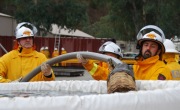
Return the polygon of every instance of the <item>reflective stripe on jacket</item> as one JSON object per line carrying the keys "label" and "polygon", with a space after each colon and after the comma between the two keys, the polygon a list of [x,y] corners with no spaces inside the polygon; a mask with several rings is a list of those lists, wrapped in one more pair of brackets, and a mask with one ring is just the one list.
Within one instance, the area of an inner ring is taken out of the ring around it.
{"label": "reflective stripe on jacket", "polygon": [[95,80],[107,80],[107,78],[109,74],[108,64],[104,62],[100,62],[98,65],[91,60],[87,60],[89,61],[84,65],[83,64],[84,67],[91,75]]}
{"label": "reflective stripe on jacket", "polygon": [[[18,50],[13,50],[6,54],[0,58],[0,82],[8,82],[19,79],[20,77],[24,77],[25,76],[34,69],[38,66],[42,65],[41,64],[47,60],[46,56],[43,54],[34,50],[30,49],[23,49],[23,50],[20,54]],[[47,81],[54,80],[55,78],[54,73],[53,73],[51,78],[48,78],[43,75],[42,72],[40,72],[33,78],[29,81]]]}
{"label": "reflective stripe on jacket", "polygon": [[136,81],[137,80],[159,80],[157,79],[161,80],[159,79],[165,80],[163,79],[170,80],[172,79],[171,73],[169,69],[163,62],[159,60],[159,56],[157,54],[156,56],[146,59],[142,61],[138,61],[133,65],[133,69]]}

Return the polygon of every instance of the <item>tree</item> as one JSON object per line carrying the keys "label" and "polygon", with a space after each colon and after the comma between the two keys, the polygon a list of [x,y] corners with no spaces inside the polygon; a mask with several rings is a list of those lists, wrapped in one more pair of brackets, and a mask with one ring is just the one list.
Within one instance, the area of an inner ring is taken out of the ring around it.
{"label": "tree", "polygon": [[52,24],[56,24],[59,26],[63,27],[65,26],[70,29],[75,29],[83,26],[84,24],[82,23],[86,23],[87,19],[86,7],[84,3],[79,1],[80,0],[11,0],[11,2],[16,8],[14,15],[18,22],[27,21],[25,22],[30,22],[36,25],[38,28],[47,32],[50,30],[51,30],[51,26]]}
{"label": "tree", "polygon": [[91,35],[101,38],[112,38],[117,39],[117,33],[115,33],[113,29],[114,29],[111,24],[108,20],[109,20],[109,16],[104,16],[106,17],[101,17],[100,21],[97,22],[91,25],[84,27],[83,30],[84,31],[88,33],[91,33]]}
{"label": "tree", "polygon": [[159,5],[160,10],[159,8],[161,14],[159,15],[157,19],[157,23],[161,26],[164,32],[165,32],[166,38],[170,38],[176,35],[178,35],[180,38],[180,13],[179,0],[170,0],[172,1],[166,0],[161,0],[163,1],[159,1],[160,7]]}
{"label": "tree", "polygon": [[170,0],[172,1],[166,0],[109,0],[111,5],[110,15],[111,16],[110,18],[113,25],[113,28],[121,33],[122,34],[118,36],[123,36],[123,39],[126,40],[132,39],[136,39],[136,35],[141,28],[146,25],[148,25],[150,24],[159,26],[165,33],[168,39],[170,37],[168,36],[175,34],[179,35],[179,28],[180,28],[179,24],[180,18],[179,13],[180,7],[178,6],[179,2],[178,0]]}
{"label": "tree", "polygon": [[1,6],[0,10],[5,11],[14,15],[18,22],[27,21],[31,22],[39,28],[43,29],[48,32],[51,28],[51,24],[57,24],[62,27],[65,26],[72,29],[77,29],[75,28],[82,29],[86,32],[96,37],[111,37],[122,40],[136,40],[136,36],[139,30],[146,25],[150,24],[159,26],[164,32],[167,39],[175,35],[179,36],[180,34],[179,29],[180,31],[180,13],[179,0],[1,0],[0,5]]}

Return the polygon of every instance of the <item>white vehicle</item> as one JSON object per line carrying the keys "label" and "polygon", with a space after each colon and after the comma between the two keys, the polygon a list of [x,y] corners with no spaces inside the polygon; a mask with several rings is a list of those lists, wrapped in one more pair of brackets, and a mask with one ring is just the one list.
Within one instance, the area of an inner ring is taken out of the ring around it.
{"label": "white vehicle", "polygon": [[174,42],[175,47],[176,45],[176,51],[177,49],[180,53],[180,41],[178,42]]}
{"label": "white vehicle", "polygon": [[172,39],[172,41],[176,47],[176,51],[177,49],[180,53],[180,40],[176,35],[175,37],[170,39],[171,41]]}
{"label": "white vehicle", "polygon": [[139,53],[131,52],[126,52],[124,53],[123,54],[123,58],[135,58],[138,54]]}

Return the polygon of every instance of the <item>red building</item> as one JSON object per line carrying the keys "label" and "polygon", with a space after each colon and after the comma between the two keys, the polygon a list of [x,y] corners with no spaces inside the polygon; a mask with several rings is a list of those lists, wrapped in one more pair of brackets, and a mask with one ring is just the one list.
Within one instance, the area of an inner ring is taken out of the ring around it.
{"label": "red building", "polygon": [[[68,53],[70,52],[83,51],[98,52],[99,47],[105,42],[108,41],[113,40],[115,39],[107,38],[92,38],[76,37],[61,37],[60,40],[59,51],[61,51],[62,46]],[[46,45],[49,49],[51,55],[54,49],[55,38],[49,37],[35,37],[35,41],[36,49],[39,52],[41,47],[46,47]],[[0,42],[1,44],[8,52],[12,50],[13,48],[13,41],[15,40],[15,36],[0,36]],[[0,56],[4,55],[5,54],[4,50],[0,47]]]}

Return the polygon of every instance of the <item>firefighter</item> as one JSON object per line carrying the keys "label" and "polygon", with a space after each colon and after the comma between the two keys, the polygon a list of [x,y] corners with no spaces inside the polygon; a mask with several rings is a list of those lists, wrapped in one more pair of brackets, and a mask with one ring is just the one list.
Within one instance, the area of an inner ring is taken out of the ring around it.
{"label": "firefighter", "polygon": [[42,47],[40,48],[40,52],[44,54],[44,49],[46,48]]}
{"label": "firefighter", "polygon": [[[107,80],[107,92],[110,93],[119,92],[123,92],[134,91],[136,87],[136,86],[132,69],[129,68],[127,64],[124,63],[116,65],[116,66],[114,69],[112,66],[108,61],[108,63],[104,62],[100,62],[98,65],[91,60],[88,60],[82,57],[82,55],[78,54],[77,55],[77,59],[81,62],[84,67],[91,75],[95,80]],[[110,41],[107,42],[106,42],[99,48],[99,52],[106,55],[114,57],[118,59],[120,59],[123,57],[121,52],[121,48],[117,45],[114,43]]]}
{"label": "firefighter", "polygon": [[[59,56],[59,52],[57,48],[54,48],[54,50],[52,54],[52,57],[55,57]],[[59,64],[57,63],[52,66],[59,66]]]}
{"label": "firefighter", "polygon": [[180,53],[180,52],[178,52],[175,48],[175,46],[171,40],[167,39],[166,39],[164,43],[165,49],[166,50],[164,55],[163,56],[163,60],[164,62],[168,67],[171,71],[172,76],[173,80],[180,80],[180,65],[176,60],[176,55],[179,55]]}
{"label": "firefighter", "polygon": [[[162,55],[163,55],[165,51],[165,46],[164,48],[163,42],[165,38],[163,31],[158,27],[153,25],[149,25],[144,27],[139,31],[139,32],[137,36],[138,41],[137,42],[137,49],[139,49],[139,53],[137,57],[136,58],[136,62],[133,66],[133,70],[135,77],[136,80],[171,80],[172,78],[170,70],[167,67],[162,60]],[[146,31],[146,33],[142,33]]]}
{"label": "firefighter", "polygon": [[[82,55],[78,54],[77,53],[77,58],[80,63],[82,63],[82,64],[86,70],[90,73],[93,78],[97,80],[107,80],[107,78],[110,72],[109,70],[111,70],[111,66],[109,66],[109,64],[105,62],[99,62],[99,64],[94,63],[92,60],[89,60],[82,57]],[[105,42],[99,49],[99,52],[104,54],[107,55],[114,57],[119,59],[122,58],[121,48],[117,45],[114,43],[110,41],[107,41],[109,42]]]}
{"label": "firefighter", "polygon": [[62,46],[61,51],[61,55],[64,54],[68,53],[67,52]]}
{"label": "firefighter", "polygon": [[[61,51],[61,55],[68,53],[67,52],[62,46]],[[61,62],[61,66],[66,66],[66,62],[62,61],[64,62]]]}
{"label": "firefighter", "polygon": [[[30,72],[38,66],[41,65],[41,72],[38,74],[33,78],[29,81],[46,81],[55,80],[55,77],[53,72],[51,68],[48,64],[44,63],[47,59],[44,54],[40,53],[35,50],[34,37],[36,33],[34,30],[35,26],[30,23],[24,22],[26,23],[21,23],[17,25],[16,30],[16,39],[17,43],[15,45],[13,50],[8,53],[4,55],[0,58],[0,81],[1,83],[10,82],[19,82],[19,80],[23,77],[24,77]],[[31,27],[32,29],[28,28]]]}
{"label": "firefighter", "polygon": [[49,48],[46,46],[44,49],[44,53],[47,59],[50,59],[50,55]]}

